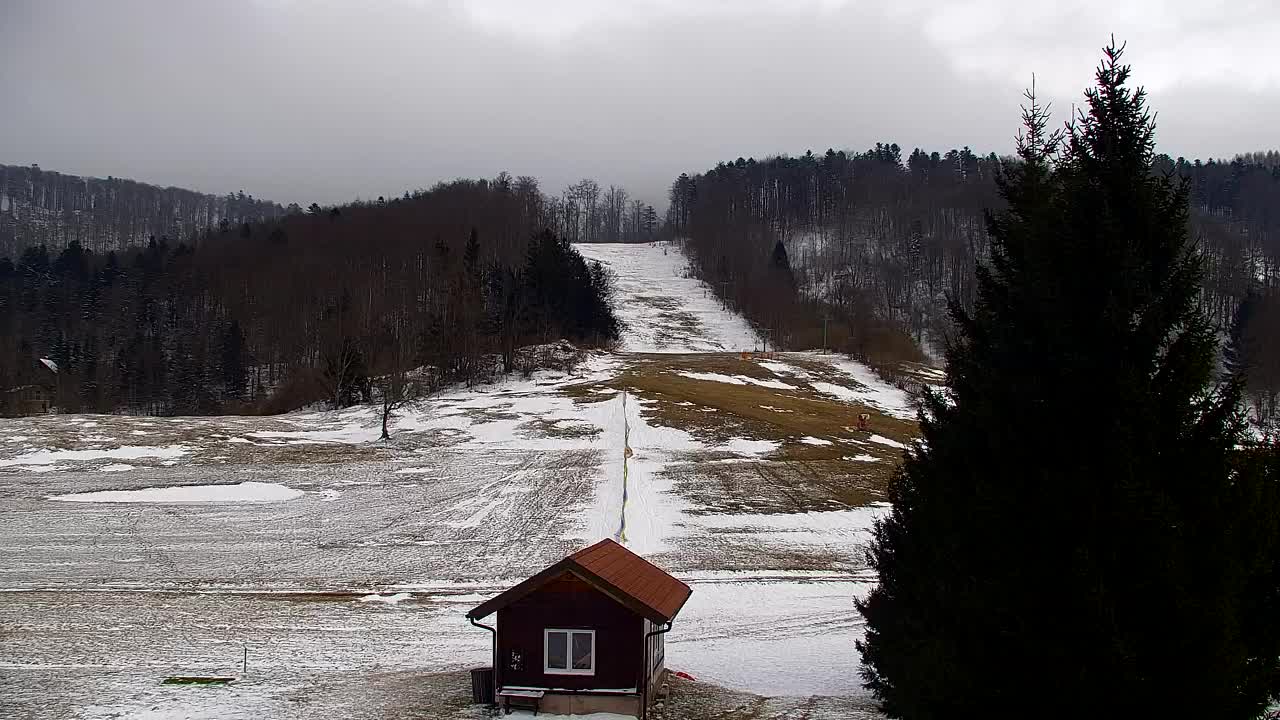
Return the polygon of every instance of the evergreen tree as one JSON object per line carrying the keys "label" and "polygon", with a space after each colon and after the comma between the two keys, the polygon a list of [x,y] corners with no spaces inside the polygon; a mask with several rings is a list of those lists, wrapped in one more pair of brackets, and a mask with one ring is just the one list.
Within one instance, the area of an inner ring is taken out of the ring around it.
{"label": "evergreen tree", "polygon": [[1258,309],[1261,302],[1260,294],[1256,288],[1251,288],[1238,305],[1232,319],[1227,336],[1227,341],[1224,351],[1224,363],[1229,373],[1246,376],[1254,351],[1252,340],[1247,331],[1253,325],[1258,315]]}
{"label": "evergreen tree", "polygon": [[101,390],[99,380],[98,354],[97,345],[92,335],[84,350],[84,361],[81,369],[79,385],[79,399],[81,408],[90,412],[103,412],[100,394]]}
{"label": "evergreen tree", "polygon": [[948,352],[948,394],[929,397],[921,424],[923,438],[890,484],[891,514],[877,528],[869,555],[881,582],[859,607],[867,621],[864,679],[892,717],[1255,717],[1280,688],[1280,649],[1274,619],[1280,617],[1275,464],[1241,465],[1237,383],[1212,388],[1217,339],[1196,304],[1203,273],[1188,232],[1188,184],[1150,173],[1155,133],[1142,90],[1128,88],[1129,69],[1114,44],[1107,48],[1084,112],[1069,126],[1064,150],[1031,92],[1020,159],[999,182],[1008,209],[989,218],[991,260],[978,270],[978,294],[972,312],[952,306],[960,335]]}
{"label": "evergreen tree", "polygon": [[233,319],[226,327],[222,336],[220,365],[223,394],[226,399],[236,401],[243,400],[248,377],[245,336],[237,320]]}
{"label": "evergreen tree", "polygon": [[464,270],[467,280],[477,286],[481,275],[480,256],[480,250],[478,232],[476,228],[472,228],[470,232],[463,256]]}
{"label": "evergreen tree", "polygon": [[777,239],[773,248],[771,258],[771,267],[775,270],[784,271],[790,274],[791,268],[787,252],[784,244],[781,239]]}
{"label": "evergreen tree", "polygon": [[513,371],[515,353],[522,328],[526,324],[525,283],[523,275],[496,262],[489,269],[486,293],[486,317],[484,324],[489,331],[497,335],[499,352],[501,353],[504,373]]}

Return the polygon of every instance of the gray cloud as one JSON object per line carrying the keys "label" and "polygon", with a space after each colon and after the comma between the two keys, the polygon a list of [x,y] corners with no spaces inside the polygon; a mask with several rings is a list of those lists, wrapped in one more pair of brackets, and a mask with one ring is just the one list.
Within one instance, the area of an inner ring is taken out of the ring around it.
{"label": "gray cloud", "polygon": [[669,0],[518,2],[514,0],[337,2],[18,2],[0,9],[0,94],[6,107],[0,127],[0,161],[95,175],[110,174],[213,191],[242,190],[284,202],[329,202],[393,194],[456,176],[491,176],[501,170],[538,176],[552,192],[584,175],[619,184],[658,204],[671,178],[732,157],[833,148],[861,149],[883,139],[940,150],[967,144],[979,151],[1008,152],[1016,129],[1019,92],[1035,70],[1063,116],[1086,83],[1107,32],[1130,33],[1138,81],[1151,83],[1153,104],[1161,111],[1162,145],[1176,155],[1222,156],[1275,144],[1265,122],[1280,98],[1270,44],[1259,42],[1279,14],[1263,3],[1239,5],[1234,24],[1188,4],[1141,2],[1116,11],[1109,29],[1104,3],[1084,0],[1037,12],[1004,0],[966,0],[941,6],[919,1],[884,5],[829,0],[676,2]]}

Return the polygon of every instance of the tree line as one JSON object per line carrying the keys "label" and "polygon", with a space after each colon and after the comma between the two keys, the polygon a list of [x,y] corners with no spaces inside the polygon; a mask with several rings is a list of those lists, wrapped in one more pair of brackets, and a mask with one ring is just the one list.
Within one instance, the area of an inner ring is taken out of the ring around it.
{"label": "tree line", "polygon": [[[0,165],[0,257],[18,258],[26,248],[43,245],[55,252],[76,241],[84,249],[99,253],[146,245],[152,237],[195,246],[214,230],[224,230],[289,215],[321,212],[321,205],[313,202],[306,210],[294,202],[284,206],[239,192],[221,196],[172,187],[161,187],[126,179],[82,177],[43,170],[35,165],[29,167]],[[631,196],[626,189],[612,184],[606,188],[589,177],[571,185],[558,195],[539,194],[539,211],[547,227],[572,242],[646,242],[657,238],[663,220],[652,205]],[[538,184],[533,177],[506,180],[515,184]],[[356,204],[387,204],[383,196],[374,202]],[[400,199],[409,199],[416,193],[408,192]]]}
{"label": "tree line", "polygon": [[625,189],[611,185],[605,190],[593,179],[585,179],[568,187],[560,196],[547,198],[547,218],[552,229],[572,242],[646,242],[656,239],[661,228],[661,218],[653,206],[630,196]]}
{"label": "tree line", "polygon": [[288,209],[272,202],[256,199],[242,192],[220,196],[172,187],[161,187],[126,179],[81,177],[29,167],[0,165],[0,257],[18,258],[26,248],[43,245],[55,251],[75,242],[84,249],[99,253],[145,245],[151,237],[178,238],[189,244],[211,228],[273,219],[291,210],[301,211],[296,205]]}
{"label": "tree line", "polygon": [[[669,230],[684,241],[695,272],[783,347],[837,347],[884,367],[919,358],[921,349],[937,359],[952,327],[947,312],[950,299],[970,308],[976,294],[975,266],[990,255],[990,238],[985,219],[986,209],[1004,207],[994,179],[1018,159],[976,154],[967,147],[941,153],[915,149],[906,155],[896,143],[880,143],[865,152],[836,151],[723,162],[701,174],[679,176],[669,189]],[[1242,155],[1230,161],[1191,161],[1153,153],[1149,173],[1187,179],[1190,227],[1206,269],[1200,300],[1213,325],[1226,335],[1237,320],[1252,326],[1235,331],[1256,338],[1247,350],[1250,364],[1272,369],[1280,360],[1280,328],[1280,313],[1275,309],[1280,288],[1280,165],[1275,152]],[[1251,375],[1249,394],[1255,405],[1274,416],[1280,380],[1261,370]],[[779,258],[786,258],[790,276],[778,281]],[[1239,313],[1245,299],[1252,298],[1248,313]]]}
{"label": "tree line", "polygon": [[155,238],[142,247],[98,253],[73,242],[57,252],[35,245],[13,260],[0,260],[0,388],[35,382],[44,371],[37,360],[45,356],[58,364],[55,405],[65,411],[123,411],[157,414],[284,411],[321,400],[336,407],[370,400],[378,378],[426,367],[425,383],[468,382],[514,368],[518,347],[566,338],[584,345],[607,345],[620,330],[611,306],[611,278],[602,266],[587,263],[572,247],[535,180],[504,175],[492,180],[458,180],[395,199],[299,211],[268,221],[215,226],[192,244]]}

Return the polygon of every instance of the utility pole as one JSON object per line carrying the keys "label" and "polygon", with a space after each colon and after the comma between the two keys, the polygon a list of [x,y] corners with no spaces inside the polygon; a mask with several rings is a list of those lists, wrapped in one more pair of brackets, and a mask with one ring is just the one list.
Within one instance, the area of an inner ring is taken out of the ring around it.
{"label": "utility pole", "polygon": [[823,350],[823,354],[827,354],[828,342],[828,325],[829,315],[824,314],[823,321],[823,339],[822,344]]}

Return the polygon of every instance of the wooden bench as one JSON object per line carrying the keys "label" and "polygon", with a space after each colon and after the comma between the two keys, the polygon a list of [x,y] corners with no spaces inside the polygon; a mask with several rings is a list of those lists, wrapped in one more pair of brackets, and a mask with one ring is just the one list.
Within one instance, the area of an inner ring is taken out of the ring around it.
{"label": "wooden bench", "polygon": [[504,689],[499,691],[498,696],[502,699],[504,714],[510,714],[513,700],[518,705],[532,708],[536,717],[538,713],[541,700],[545,694],[543,690],[521,689]]}

